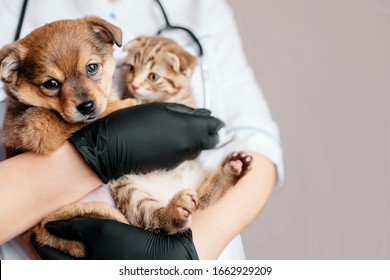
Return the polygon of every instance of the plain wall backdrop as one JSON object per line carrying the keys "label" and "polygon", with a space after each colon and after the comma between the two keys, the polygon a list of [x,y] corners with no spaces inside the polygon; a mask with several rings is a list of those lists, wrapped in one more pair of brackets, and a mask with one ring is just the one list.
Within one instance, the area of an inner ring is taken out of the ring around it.
{"label": "plain wall backdrop", "polygon": [[390,0],[229,0],[235,14],[249,62],[254,71],[275,119],[280,127],[284,152],[286,175],[284,187],[273,194],[268,204],[257,220],[244,231],[243,237],[248,259],[390,259],[390,189],[389,182],[390,132],[389,128],[390,86]]}

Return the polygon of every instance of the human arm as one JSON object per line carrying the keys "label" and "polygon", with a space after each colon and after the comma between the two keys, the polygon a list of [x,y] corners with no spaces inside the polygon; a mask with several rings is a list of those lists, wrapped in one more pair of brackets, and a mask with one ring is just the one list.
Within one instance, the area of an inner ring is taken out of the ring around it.
{"label": "human arm", "polygon": [[274,187],[276,175],[275,174],[275,165],[263,156],[257,153],[249,153],[253,156],[252,169],[215,204],[203,210],[197,211],[193,214],[193,219],[191,228],[193,233],[193,240],[200,259],[216,259],[229,242],[255,219],[267,203]]}
{"label": "human arm", "polygon": [[67,204],[74,202],[102,184],[101,180],[89,167],[73,146],[67,141],[61,148],[47,156],[42,156],[30,153],[24,153],[4,161],[0,162],[0,203],[1,207],[0,216],[0,222],[2,229],[0,232],[0,244],[18,235],[34,225],[43,217],[48,214]]}

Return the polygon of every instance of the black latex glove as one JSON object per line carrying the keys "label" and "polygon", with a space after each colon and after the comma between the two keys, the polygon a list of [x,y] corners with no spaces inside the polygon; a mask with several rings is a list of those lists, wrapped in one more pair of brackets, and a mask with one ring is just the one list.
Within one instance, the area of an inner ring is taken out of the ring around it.
{"label": "black latex glove", "polygon": [[[197,253],[192,240],[192,234],[190,230],[184,233],[172,235],[165,235],[156,233],[152,233],[139,228],[111,220],[87,218],[75,218],[68,221],[57,221],[46,224],[46,229],[53,234],[63,238],[80,241],[85,244],[87,254],[86,259],[123,260],[149,260],[153,259],[160,260],[179,260],[198,259]],[[45,246],[35,245],[35,249],[42,259],[72,259],[72,257],[58,250]]]}
{"label": "black latex glove", "polygon": [[204,149],[212,149],[218,142],[218,131],[223,126],[223,122],[216,118],[210,116],[210,111],[203,109],[193,109],[184,105],[169,103],[151,103],[122,109],[94,122],[74,133],[68,140],[73,144],[89,165],[104,183],[128,173],[146,173],[158,169],[172,169],[185,160],[194,159]]}

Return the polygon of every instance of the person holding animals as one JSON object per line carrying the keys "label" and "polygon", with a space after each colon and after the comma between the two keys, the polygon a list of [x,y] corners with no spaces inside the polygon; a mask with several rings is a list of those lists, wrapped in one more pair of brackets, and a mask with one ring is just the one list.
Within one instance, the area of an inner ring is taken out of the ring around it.
{"label": "person holding animals", "polygon": [[[264,206],[275,185],[281,183],[283,175],[280,145],[277,128],[270,115],[267,107],[244,59],[232,16],[224,1],[187,1],[166,2],[168,12],[178,16],[174,20],[193,27],[202,39],[207,51],[207,58],[213,71],[210,71],[211,107],[214,115],[226,123],[226,132],[236,135],[233,140],[218,150],[203,151],[200,158],[207,169],[213,170],[223,158],[231,152],[244,150],[249,152],[253,158],[252,170],[247,174],[214,205],[206,209],[195,212],[192,216],[192,235],[188,232],[168,237],[170,241],[177,240],[187,248],[186,253],[194,258],[194,250],[200,258],[245,258],[240,239],[234,237],[255,218]],[[145,246],[136,246],[131,241],[135,234],[140,241],[150,234],[113,221],[93,219],[75,219],[65,222],[50,224],[51,232],[82,241],[87,245],[87,258],[130,258],[123,251],[132,251],[145,252]],[[113,3],[106,1],[95,1],[90,5],[78,2],[73,6],[73,1],[59,1],[56,5],[68,7],[42,17],[42,10],[39,17],[34,8],[28,9],[24,27],[31,30],[45,23],[64,18],[79,18],[92,12],[124,30],[125,42],[135,37],[133,33],[142,34],[151,34],[156,23],[152,20],[143,26],[134,24],[142,19],[137,16],[139,8],[146,15],[155,13],[154,1],[137,2],[127,1],[117,1]],[[192,76],[195,99],[198,107],[202,107],[199,78],[200,74],[198,66]],[[72,199],[52,207],[51,211],[61,206],[78,199],[85,194],[79,189],[73,192],[74,185],[68,190]],[[60,80],[57,76],[55,81],[46,80],[39,82],[46,85],[43,90],[55,94]],[[104,64],[100,61],[84,62],[86,73],[100,74],[95,64]],[[53,153],[43,158],[47,159],[56,156],[65,149],[73,149],[68,141]],[[10,1],[6,6],[3,19],[15,22],[7,9],[17,9]],[[217,17],[223,19],[220,24],[211,28],[207,21]],[[93,106],[86,101],[77,111],[90,111]],[[54,258],[59,256],[49,250],[44,251],[45,257]],[[13,62],[5,64],[10,71],[4,76],[9,77],[13,67]],[[207,119],[207,111],[194,111],[201,117]],[[198,150],[215,146],[215,138],[213,144],[197,147]],[[195,154],[182,156],[178,161],[195,157]],[[215,125],[211,138],[219,130],[220,125]],[[94,183],[88,183],[90,190],[96,187],[96,176]],[[162,168],[161,164],[152,163],[153,168]],[[103,42],[107,34],[97,35]],[[14,159],[20,159],[31,154],[22,154]],[[150,256],[139,254],[139,258],[150,258]],[[173,109],[181,113],[188,109]],[[90,169],[86,176],[94,177]],[[112,161],[103,167],[116,164]],[[226,50],[220,49],[216,46],[225,46]],[[41,0],[35,0],[37,8]],[[94,104],[96,110],[99,110],[99,104]],[[224,218],[227,214],[230,218],[228,222]],[[113,251],[107,250],[109,247],[118,249]],[[100,173],[95,168],[90,166],[94,172]],[[157,132],[158,122],[153,126]],[[187,44],[187,48],[191,51],[191,44]],[[213,249],[209,247],[210,242],[214,244]],[[193,12],[197,10],[204,16]],[[108,180],[117,178],[107,176]],[[3,45],[11,42],[4,40]],[[41,20],[32,22],[32,18]],[[225,32],[231,28],[234,32]],[[90,79],[99,80],[99,76]],[[161,255],[152,257],[165,258]],[[176,13],[178,9],[184,13]],[[135,14],[129,16],[128,11]],[[181,41],[181,46],[187,43]],[[180,162],[175,162],[173,168]],[[156,238],[163,236],[156,234]],[[122,12],[128,8],[127,13]]]}

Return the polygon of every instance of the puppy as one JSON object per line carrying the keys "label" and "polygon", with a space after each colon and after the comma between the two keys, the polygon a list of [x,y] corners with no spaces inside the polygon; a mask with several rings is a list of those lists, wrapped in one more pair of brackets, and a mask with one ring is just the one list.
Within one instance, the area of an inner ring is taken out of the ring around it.
{"label": "puppy", "polygon": [[[113,56],[113,45],[122,46],[122,33],[119,28],[97,17],[87,17],[76,20],[66,20],[58,21],[42,26],[17,42],[7,45],[0,50],[0,71],[1,79],[5,84],[7,96],[7,110],[2,131],[2,139],[9,157],[27,151],[43,155],[48,154],[59,148],[74,131],[89,123],[118,109],[137,104],[133,99],[119,100],[113,89],[113,75],[115,68],[115,62]],[[84,249],[81,243],[61,240],[52,236],[45,230],[44,225],[48,221],[73,218],[78,215],[94,217],[109,218],[127,223],[125,218],[118,210],[102,203],[83,203],[79,202],[68,206],[49,216],[41,223],[33,228],[26,236],[30,240],[33,233],[39,243],[55,247],[76,257],[84,255]]]}
{"label": "puppy", "polygon": [[1,79],[5,84],[8,97],[7,110],[3,126],[2,139],[10,156],[25,151],[30,151],[40,154],[47,154],[59,148],[69,136],[73,132],[82,126],[117,109],[136,104],[130,99],[119,102],[112,86],[112,78],[115,67],[115,62],[113,56],[113,44],[121,46],[122,34],[119,28],[97,17],[88,17],[78,20],[64,20],[51,23],[37,29],[24,38],[0,50],[0,67]]}

